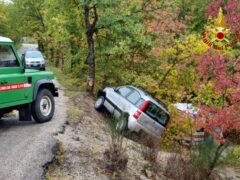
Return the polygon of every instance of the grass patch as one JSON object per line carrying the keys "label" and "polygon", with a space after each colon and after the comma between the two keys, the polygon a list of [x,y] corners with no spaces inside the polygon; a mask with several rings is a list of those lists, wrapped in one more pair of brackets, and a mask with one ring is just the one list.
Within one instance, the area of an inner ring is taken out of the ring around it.
{"label": "grass patch", "polygon": [[57,167],[65,161],[66,161],[66,151],[65,147],[63,143],[59,143],[58,151],[55,157],[51,163],[51,164],[48,165],[46,171],[47,169],[46,173],[47,172],[45,176],[45,179],[48,180],[68,180],[73,179],[69,176],[62,176],[61,170],[60,172]]}
{"label": "grass patch", "polygon": [[80,122],[83,116],[83,111],[82,111],[76,107],[72,106],[69,106],[67,110],[67,113],[68,121],[73,122]]}
{"label": "grass patch", "polygon": [[79,80],[81,79],[71,77],[71,74],[66,74],[62,72],[59,68],[54,67],[50,65],[49,67],[50,69],[55,75],[60,84],[67,90],[65,91],[67,96],[72,97],[77,94],[77,92],[81,91],[85,91],[86,89],[86,83],[81,81]]}
{"label": "grass patch", "polygon": [[235,147],[230,150],[227,154],[222,161],[223,164],[227,164],[227,165],[235,167],[239,167],[240,165],[240,145],[239,145]]}

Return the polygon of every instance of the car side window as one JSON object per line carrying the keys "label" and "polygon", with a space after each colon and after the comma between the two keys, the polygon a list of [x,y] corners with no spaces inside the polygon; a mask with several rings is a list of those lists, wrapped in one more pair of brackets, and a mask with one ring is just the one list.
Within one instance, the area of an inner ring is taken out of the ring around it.
{"label": "car side window", "polygon": [[0,68],[5,67],[17,67],[19,66],[19,62],[18,62],[16,57],[13,51],[11,46],[1,45],[0,46]]}
{"label": "car side window", "polygon": [[131,103],[136,104],[141,98],[140,94],[135,90],[133,90],[133,91],[127,98]]}
{"label": "car side window", "polygon": [[137,107],[139,108],[144,104],[145,100],[144,99],[140,99],[136,104]]}
{"label": "car side window", "polygon": [[122,87],[118,89],[117,92],[119,94],[124,97],[130,93],[131,89],[127,87]]}

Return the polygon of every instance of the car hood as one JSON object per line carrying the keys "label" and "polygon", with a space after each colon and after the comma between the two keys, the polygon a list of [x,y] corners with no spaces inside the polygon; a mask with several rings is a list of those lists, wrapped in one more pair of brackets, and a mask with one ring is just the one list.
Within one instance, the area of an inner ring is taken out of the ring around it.
{"label": "car hood", "polygon": [[40,61],[44,61],[44,59],[42,58],[25,58],[26,62]]}

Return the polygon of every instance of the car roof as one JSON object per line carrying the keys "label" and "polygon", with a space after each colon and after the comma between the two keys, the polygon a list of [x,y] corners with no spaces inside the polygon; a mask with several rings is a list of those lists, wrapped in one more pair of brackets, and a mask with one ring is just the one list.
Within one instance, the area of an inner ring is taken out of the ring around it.
{"label": "car roof", "polygon": [[12,43],[13,41],[9,38],[0,36],[0,42],[7,42]]}
{"label": "car roof", "polygon": [[150,95],[151,94],[141,88],[132,86],[130,85],[126,86],[134,89],[138,91],[145,100],[149,100],[155,104],[159,106],[163,109],[168,113],[169,113],[168,110],[167,105],[160,101],[160,100],[154,98]]}
{"label": "car roof", "polygon": [[198,113],[198,108],[194,107],[191,103],[177,103],[173,105],[179,110],[188,114],[197,115]]}

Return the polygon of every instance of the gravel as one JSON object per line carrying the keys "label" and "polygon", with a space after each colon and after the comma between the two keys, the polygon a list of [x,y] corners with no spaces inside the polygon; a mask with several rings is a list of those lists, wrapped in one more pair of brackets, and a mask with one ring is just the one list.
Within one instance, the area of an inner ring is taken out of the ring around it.
{"label": "gravel", "polygon": [[54,153],[57,144],[57,140],[52,136],[60,130],[66,120],[66,106],[68,99],[64,94],[64,92],[60,91],[59,97],[55,98],[56,104],[55,116],[50,122],[42,124],[38,124],[34,121],[30,122],[21,122],[14,118],[9,118],[0,120],[0,180],[4,180],[8,179],[15,180],[27,180],[32,179],[36,180],[40,179],[44,179],[44,165],[52,160],[55,154]]}

